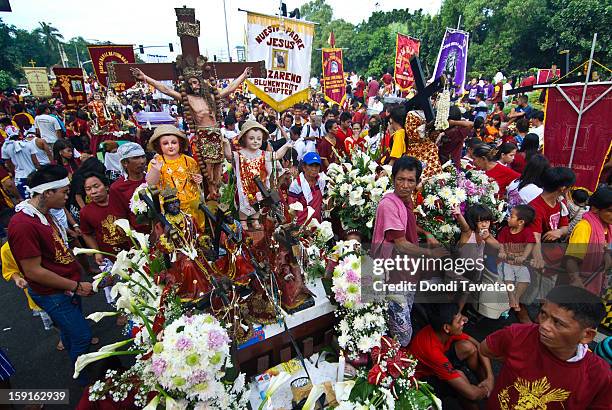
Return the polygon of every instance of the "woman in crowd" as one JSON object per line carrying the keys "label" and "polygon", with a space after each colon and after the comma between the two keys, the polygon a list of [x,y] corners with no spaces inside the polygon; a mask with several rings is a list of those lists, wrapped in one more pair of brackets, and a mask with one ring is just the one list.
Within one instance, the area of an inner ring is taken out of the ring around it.
{"label": "woman in crowd", "polygon": [[509,210],[514,206],[523,204],[527,204],[539,196],[542,192],[542,183],[541,179],[544,171],[550,167],[548,159],[540,154],[533,155],[525,167],[520,177],[509,184],[507,188],[507,197],[509,206]]}
{"label": "woman in crowd", "polygon": [[500,164],[495,159],[497,155],[497,150],[492,148],[488,145],[483,144],[474,149],[474,163],[477,168],[486,172],[488,176],[496,181],[499,187],[498,197],[503,198],[506,193],[506,189],[509,184],[520,176],[518,173],[510,168]]}
{"label": "woman in crowd", "polygon": [[510,163],[510,167],[517,172],[522,173],[527,163],[531,157],[539,152],[539,138],[537,134],[533,133],[528,133],[525,137],[521,145],[519,150],[516,154],[513,161]]}
{"label": "woman in crowd", "polygon": [[55,163],[64,167],[68,172],[69,178],[72,178],[72,175],[76,172],[80,165],[80,160],[74,157],[74,149],[72,145],[68,140],[61,140],[56,141],[53,147],[53,154]]}

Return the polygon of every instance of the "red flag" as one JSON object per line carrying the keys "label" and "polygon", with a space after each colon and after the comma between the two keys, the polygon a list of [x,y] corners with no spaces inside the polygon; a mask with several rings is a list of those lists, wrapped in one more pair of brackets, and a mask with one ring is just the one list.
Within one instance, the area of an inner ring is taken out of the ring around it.
{"label": "red flag", "polygon": [[335,36],[333,30],[334,29],[332,29],[329,36],[328,41],[329,44],[331,48],[334,48],[335,46]]}
{"label": "red flag", "polygon": [[323,73],[321,81],[323,89],[323,93],[326,100],[338,104],[342,106],[346,99],[346,82],[344,76],[343,66],[342,49],[337,48],[325,49],[322,49],[322,69]]}
{"label": "red flag", "polygon": [[76,109],[81,105],[87,104],[87,97],[85,91],[82,68],[66,68],[54,67],[53,71],[56,77],[59,90],[67,108],[72,109]]}
{"label": "red flag", "polygon": [[410,58],[414,55],[419,55],[420,41],[404,35],[397,33],[396,54],[395,63],[394,78],[400,89],[404,91],[413,86],[414,78],[410,64]]}
{"label": "red flag", "polygon": [[[131,63],[135,63],[135,58],[132,45],[88,45],[87,47],[92,61],[93,67],[100,85],[106,87],[108,79],[108,64],[113,62],[125,64]],[[117,92],[123,91],[131,87],[135,84],[135,81],[128,81],[124,82],[114,82],[113,85]]]}

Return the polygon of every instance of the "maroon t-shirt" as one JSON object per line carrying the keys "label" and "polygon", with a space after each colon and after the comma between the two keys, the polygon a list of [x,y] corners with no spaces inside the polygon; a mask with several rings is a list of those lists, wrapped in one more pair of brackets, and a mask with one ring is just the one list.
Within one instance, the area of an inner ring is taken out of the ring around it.
{"label": "maroon t-shirt", "polygon": [[568,225],[569,223],[568,216],[561,216],[561,207],[558,201],[552,208],[545,202],[541,195],[540,195],[528,204],[535,210],[535,217],[533,222],[530,226],[533,231],[534,232],[543,234],[551,230],[555,230]]}
{"label": "maroon t-shirt", "polygon": [[110,198],[110,202],[116,204],[116,208],[121,214],[129,216],[130,223],[136,231],[143,233],[149,233],[150,229],[148,225],[141,225],[136,222],[136,217],[130,210],[130,201],[136,189],[141,185],[146,182],[144,177],[139,181],[133,181],[125,178],[125,176],[120,176],[111,186],[109,192]]}
{"label": "maroon t-shirt", "polygon": [[461,154],[465,139],[471,134],[471,130],[465,127],[455,126],[444,131],[445,136],[442,144],[439,148],[439,153],[441,161],[444,163],[449,160],[452,160],[456,167],[461,167]]}
{"label": "maroon t-shirt", "polygon": [[117,219],[128,218],[128,214],[116,205],[119,201],[111,202],[106,206],[102,206],[92,202],[88,204],[80,210],[80,226],[82,233],[89,235],[94,235],[98,245],[98,249],[105,252],[116,253],[124,249],[129,249],[129,243],[124,231],[114,223]]}
{"label": "maroon t-shirt", "polygon": [[[318,143],[316,148],[318,153],[322,159],[325,158],[330,163],[340,163],[341,158],[344,154],[344,144],[336,136],[335,145],[332,145],[326,137],[323,137]],[[321,171],[324,172],[326,171],[326,167],[321,163]]]}
{"label": "maroon t-shirt", "polygon": [[489,349],[495,356],[503,359],[503,364],[500,374],[496,377],[494,388],[488,399],[487,408],[491,410],[525,408],[555,410],[582,409],[598,410],[609,409],[612,402],[612,374],[609,366],[605,361],[589,351],[582,359],[576,362],[563,361],[552,354],[540,340],[538,324],[514,324],[487,336],[486,342]]}
{"label": "maroon t-shirt", "polygon": [[391,84],[393,78],[389,73],[385,73],[382,77],[382,81],[387,85]]}
{"label": "maroon t-shirt", "polygon": [[526,166],[526,157],[524,152],[517,152],[515,156],[513,161],[510,163],[510,167],[517,172],[522,174],[523,171]]}
{"label": "maroon t-shirt", "polygon": [[[36,217],[29,216],[22,212],[18,212],[11,218],[8,228],[8,237],[9,245],[20,270],[23,271],[20,261],[26,259],[37,257],[41,257],[41,266],[63,277],[76,281],[81,281],[81,267],[65,244],[58,230],[55,226],[50,217],[47,217],[50,225],[45,225]],[[33,281],[26,277],[30,288],[37,294],[46,295],[62,293],[62,290],[50,288]]]}

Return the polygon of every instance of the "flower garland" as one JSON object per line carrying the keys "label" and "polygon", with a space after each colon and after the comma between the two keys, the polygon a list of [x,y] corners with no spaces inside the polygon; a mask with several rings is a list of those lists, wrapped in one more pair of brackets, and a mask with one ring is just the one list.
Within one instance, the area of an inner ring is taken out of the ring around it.
{"label": "flower garland", "polygon": [[375,347],[380,346],[380,341],[382,336],[387,333],[386,316],[387,307],[385,303],[379,302],[374,302],[363,304],[358,307],[349,309],[342,308],[336,311],[336,316],[341,319],[336,328],[339,346],[343,349],[350,360],[356,360],[360,354],[368,353]]}

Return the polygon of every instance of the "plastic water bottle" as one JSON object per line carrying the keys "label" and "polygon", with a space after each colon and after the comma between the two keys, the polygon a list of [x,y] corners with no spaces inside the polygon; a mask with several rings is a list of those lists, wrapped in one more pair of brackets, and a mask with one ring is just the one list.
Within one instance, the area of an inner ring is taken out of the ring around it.
{"label": "plastic water bottle", "polygon": [[45,330],[51,330],[53,327],[53,322],[49,315],[44,311],[40,311],[40,316],[44,326]]}

